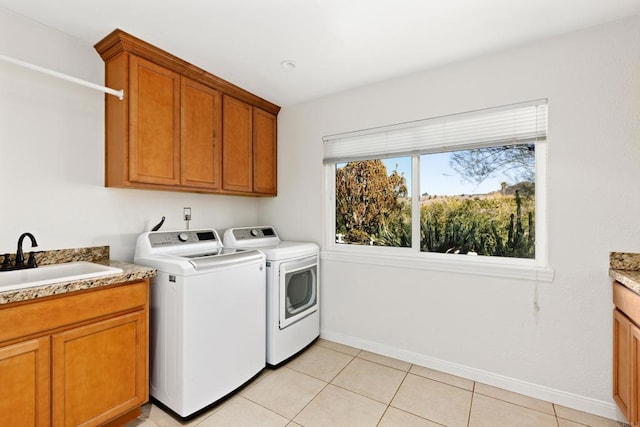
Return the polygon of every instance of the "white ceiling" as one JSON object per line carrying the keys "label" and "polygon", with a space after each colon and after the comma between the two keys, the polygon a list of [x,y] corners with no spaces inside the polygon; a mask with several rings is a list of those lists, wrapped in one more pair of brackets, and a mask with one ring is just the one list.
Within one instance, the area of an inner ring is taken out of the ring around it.
{"label": "white ceiling", "polygon": [[[0,6],[86,41],[93,45],[117,27],[281,106],[286,106],[339,91],[515,46],[532,41],[640,14],[640,0],[0,0]],[[293,60],[298,64],[294,70],[286,70],[279,65],[284,60]]]}

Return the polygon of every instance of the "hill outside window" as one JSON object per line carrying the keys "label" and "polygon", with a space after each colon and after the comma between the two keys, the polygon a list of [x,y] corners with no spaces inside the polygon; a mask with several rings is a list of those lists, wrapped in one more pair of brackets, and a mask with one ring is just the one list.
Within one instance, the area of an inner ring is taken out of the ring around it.
{"label": "hill outside window", "polygon": [[331,136],[323,137],[327,201],[326,257],[367,263],[384,264],[512,277],[551,280],[554,272],[547,265],[545,204],[546,168],[547,100],[535,101]]}

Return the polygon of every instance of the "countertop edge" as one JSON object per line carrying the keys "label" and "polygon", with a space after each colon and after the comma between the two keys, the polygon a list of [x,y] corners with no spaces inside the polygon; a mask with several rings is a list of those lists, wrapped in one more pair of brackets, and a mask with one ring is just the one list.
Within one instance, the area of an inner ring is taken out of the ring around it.
{"label": "countertop edge", "polygon": [[104,264],[122,269],[122,273],[108,276],[69,282],[62,282],[29,288],[24,289],[0,292],[0,307],[5,304],[29,300],[68,293],[76,291],[97,288],[117,284],[146,279],[154,277],[157,273],[156,269],[120,261],[111,260]]}
{"label": "countertop edge", "polygon": [[635,293],[640,295],[640,271],[636,270],[631,270],[609,269],[609,276],[629,289]]}

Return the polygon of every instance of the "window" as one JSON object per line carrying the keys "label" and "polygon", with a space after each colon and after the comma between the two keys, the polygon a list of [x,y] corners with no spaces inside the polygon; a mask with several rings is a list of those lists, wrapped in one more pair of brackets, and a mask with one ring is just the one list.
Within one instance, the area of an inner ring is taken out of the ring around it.
{"label": "window", "polygon": [[371,256],[371,262],[379,263],[378,255],[392,264],[400,260],[424,267],[464,263],[482,271],[481,265],[505,265],[517,271],[516,276],[550,279],[552,272],[546,265],[546,219],[544,215],[546,151],[546,100],[542,100],[480,111],[331,136],[324,138],[324,158],[327,183],[327,250]]}
{"label": "window", "polygon": [[420,155],[421,194],[420,199],[420,250],[426,252],[447,253],[520,258],[535,258],[535,143],[503,145],[441,153]]}
{"label": "window", "polygon": [[335,221],[336,243],[400,247],[411,247],[411,198],[410,194],[411,176],[411,157],[373,159],[335,164]]}

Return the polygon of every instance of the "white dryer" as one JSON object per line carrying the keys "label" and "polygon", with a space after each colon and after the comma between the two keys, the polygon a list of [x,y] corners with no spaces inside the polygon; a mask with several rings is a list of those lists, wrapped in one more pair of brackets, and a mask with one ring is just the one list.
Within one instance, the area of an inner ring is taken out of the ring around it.
{"label": "white dryer", "polygon": [[270,366],[277,366],[301,352],[319,336],[320,325],[319,308],[319,247],[315,243],[305,242],[281,241],[274,228],[269,226],[233,228],[226,230],[223,237],[224,247],[247,249],[259,249],[266,257],[266,283],[267,289],[266,312],[266,363]]}

